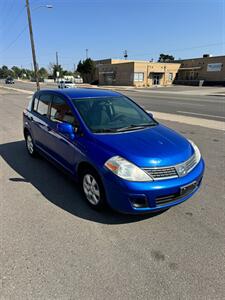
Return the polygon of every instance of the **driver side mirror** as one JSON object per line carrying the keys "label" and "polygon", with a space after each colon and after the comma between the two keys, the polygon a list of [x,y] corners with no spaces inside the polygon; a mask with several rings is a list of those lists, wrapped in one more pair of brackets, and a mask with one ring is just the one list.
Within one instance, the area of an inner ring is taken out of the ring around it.
{"label": "driver side mirror", "polygon": [[75,139],[75,135],[74,126],[73,128],[72,124],[64,122],[60,123],[58,123],[57,126],[57,130],[61,133],[65,135],[69,136],[69,138],[73,141]]}

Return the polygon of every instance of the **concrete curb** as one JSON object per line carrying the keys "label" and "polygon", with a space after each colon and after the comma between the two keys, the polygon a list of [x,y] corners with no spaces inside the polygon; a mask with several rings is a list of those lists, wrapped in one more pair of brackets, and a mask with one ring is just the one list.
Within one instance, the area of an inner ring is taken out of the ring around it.
{"label": "concrete curb", "polygon": [[9,90],[13,90],[19,92],[31,95],[34,94],[34,93],[35,92],[31,91],[20,89],[10,87],[0,86],[0,88]]}

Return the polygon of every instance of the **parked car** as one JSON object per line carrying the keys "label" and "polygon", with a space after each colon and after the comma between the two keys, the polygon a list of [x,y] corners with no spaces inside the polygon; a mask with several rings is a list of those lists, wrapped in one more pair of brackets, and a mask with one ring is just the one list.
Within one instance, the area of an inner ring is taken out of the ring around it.
{"label": "parked car", "polygon": [[7,77],[5,80],[5,84],[14,84],[15,83],[13,78],[11,77]]}
{"label": "parked car", "polygon": [[58,85],[58,88],[62,88],[60,89],[67,88],[75,88],[76,87],[75,83],[71,82],[73,81],[65,80],[67,81],[60,81]]}
{"label": "parked car", "polygon": [[197,146],[192,142],[174,131],[159,123],[149,114],[129,98],[119,93],[107,90],[91,89],[66,89],[64,90],[42,90],[35,93],[32,100],[23,115],[24,125],[24,135],[28,152],[32,157],[40,153],[70,173],[80,185],[87,202],[96,209],[101,209],[107,204],[116,210],[125,213],[143,213],[163,210],[180,203],[186,200],[196,193],[201,184],[204,171],[204,161]]}

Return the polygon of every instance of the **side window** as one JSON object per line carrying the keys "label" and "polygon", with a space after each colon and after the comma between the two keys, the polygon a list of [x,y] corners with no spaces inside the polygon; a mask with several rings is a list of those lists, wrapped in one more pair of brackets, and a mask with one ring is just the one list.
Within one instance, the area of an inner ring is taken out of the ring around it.
{"label": "side window", "polygon": [[37,111],[38,105],[38,100],[39,102],[38,98],[38,94],[37,97],[35,94],[35,97],[33,101],[33,110],[36,111]]}
{"label": "side window", "polygon": [[39,101],[37,98],[34,99],[33,110],[37,112],[38,113],[43,116],[47,116],[48,115],[48,111],[49,105],[51,102],[51,98],[52,98],[51,94],[43,94],[39,97]]}
{"label": "side window", "polygon": [[66,122],[76,126],[77,123],[75,117],[72,112],[65,100],[60,97],[56,96],[54,96],[51,106],[50,115],[50,119],[55,122]]}

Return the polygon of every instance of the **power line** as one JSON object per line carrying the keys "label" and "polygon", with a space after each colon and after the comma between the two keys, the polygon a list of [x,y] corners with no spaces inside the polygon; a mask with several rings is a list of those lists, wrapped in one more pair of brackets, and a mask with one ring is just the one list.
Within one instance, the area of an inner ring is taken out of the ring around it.
{"label": "power line", "polygon": [[16,0],[12,1],[12,3],[9,9],[9,13],[5,14],[7,15],[7,20],[8,18],[8,17],[11,13],[15,5],[16,1],[14,1]]}
{"label": "power line", "polygon": [[13,22],[8,23],[7,25],[7,22],[4,30],[3,29],[2,27],[1,30],[2,31],[3,31],[6,29],[7,29],[7,34],[13,27],[13,25],[17,24],[15,23],[15,19],[17,20],[21,17],[22,13],[25,9],[25,6],[23,6],[21,10],[20,10],[16,16],[15,15],[12,21]]}
{"label": "power line", "polygon": [[1,51],[1,53],[5,52],[7,50],[12,46],[14,45],[16,41],[20,38],[27,28],[28,26],[28,24],[26,24],[26,25],[23,29],[16,37],[6,48]]}
{"label": "power line", "polygon": [[[189,50],[201,48],[207,47],[211,47],[225,44],[225,42],[218,42],[220,43],[215,43],[207,44],[196,46],[184,48],[176,49],[162,50],[165,52],[175,52]],[[147,53],[133,53],[133,55],[143,56],[153,54],[155,53],[151,53],[149,52]],[[159,52],[155,52],[156,55]]]}
{"label": "power line", "polygon": [[218,42],[220,43],[214,43],[202,45],[185,48],[177,49],[167,50],[170,51],[174,51],[172,52],[181,51],[190,50],[200,48],[206,47],[210,47],[225,44],[222,42]]}
{"label": "power line", "polygon": [[12,13],[13,7],[14,6],[16,1],[14,1],[16,0],[12,1],[10,6],[8,7],[7,3],[8,5],[10,3],[8,0],[6,5],[5,5],[4,9],[0,10],[5,13],[3,18],[3,12],[2,15],[2,21],[3,19],[2,23],[5,23],[5,21],[7,22],[9,18],[8,18],[11,13]]}

